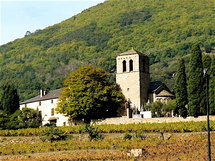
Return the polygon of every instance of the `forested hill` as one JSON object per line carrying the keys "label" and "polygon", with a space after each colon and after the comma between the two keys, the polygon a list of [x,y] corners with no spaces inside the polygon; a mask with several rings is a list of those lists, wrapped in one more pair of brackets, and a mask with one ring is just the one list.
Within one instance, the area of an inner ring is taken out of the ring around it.
{"label": "forested hill", "polygon": [[150,59],[152,80],[159,80],[164,81],[171,86],[173,81],[171,77],[175,70],[175,64],[178,57],[185,56],[189,53],[189,49],[193,43],[199,42],[203,51],[212,52],[215,46],[215,0],[133,0],[109,0],[85,10],[81,13],[70,18],[60,23],[41,30],[34,31],[23,38],[14,41],[4,45],[0,46],[0,83],[8,82],[13,82],[18,88],[22,100],[37,95],[40,88],[46,88],[55,89],[61,87],[64,79],[70,72],[85,64],[90,64],[104,68],[107,72],[115,73],[115,57],[120,53],[129,50],[133,47],[137,50],[149,55]]}

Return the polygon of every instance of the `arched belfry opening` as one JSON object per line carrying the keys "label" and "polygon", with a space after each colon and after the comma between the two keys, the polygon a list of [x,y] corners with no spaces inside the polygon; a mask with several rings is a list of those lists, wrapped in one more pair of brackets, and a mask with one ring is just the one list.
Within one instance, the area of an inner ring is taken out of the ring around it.
{"label": "arched belfry opening", "polygon": [[126,72],[126,61],[124,59],[122,63],[123,67],[123,72]]}
{"label": "arched belfry opening", "polygon": [[133,71],[133,60],[131,60],[133,59],[129,60],[129,70],[130,72]]}

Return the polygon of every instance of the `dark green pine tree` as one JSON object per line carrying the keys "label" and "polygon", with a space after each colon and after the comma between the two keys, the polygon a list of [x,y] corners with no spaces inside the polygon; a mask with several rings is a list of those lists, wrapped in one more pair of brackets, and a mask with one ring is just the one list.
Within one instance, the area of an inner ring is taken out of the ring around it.
{"label": "dark green pine tree", "polygon": [[0,104],[1,109],[4,113],[8,115],[8,116],[12,114],[18,109],[19,109],[19,97],[17,91],[14,86],[8,83],[7,82],[4,86],[3,84],[2,90],[2,94]]}
{"label": "dark green pine tree", "polygon": [[202,60],[203,65],[203,69],[207,68],[209,70],[211,67],[211,60],[212,62],[211,56],[207,55],[203,55]]}
{"label": "dark green pine tree", "polygon": [[212,59],[211,68],[209,80],[209,102],[210,110],[210,114],[213,114],[214,116],[215,112],[215,56],[213,56]]}
{"label": "dark green pine tree", "polygon": [[188,102],[189,100],[188,107],[188,114],[191,116],[197,117],[202,114],[206,114],[205,103],[205,95],[203,87],[204,85],[203,72],[202,55],[199,44],[194,44],[191,49],[191,53],[189,66],[189,70],[188,89]]}
{"label": "dark green pine tree", "polygon": [[181,58],[178,63],[177,73],[176,74],[175,87],[174,85],[176,100],[176,108],[174,110],[174,115],[179,115],[186,119],[187,116],[187,110],[185,106],[188,104],[188,100],[187,87],[187,80],[186,76],[185,67],[184,59],[182,58]]}

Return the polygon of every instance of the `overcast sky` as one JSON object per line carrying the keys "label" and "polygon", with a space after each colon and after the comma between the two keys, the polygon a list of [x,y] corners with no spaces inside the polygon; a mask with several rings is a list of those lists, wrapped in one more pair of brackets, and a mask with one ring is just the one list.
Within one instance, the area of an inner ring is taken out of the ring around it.
{"label": "overcast sky", "polygon": [[57,0],[4,0],[0,0],[0,14],[1,20],[0,41],[0,45],[5,44],[18,38],[24,37],[26,31],[34,32],[38,29],[43,29],[65,20],[71,17],[92,6],[94,6],[105,1],[106,0],[61,0],[63,1]]}

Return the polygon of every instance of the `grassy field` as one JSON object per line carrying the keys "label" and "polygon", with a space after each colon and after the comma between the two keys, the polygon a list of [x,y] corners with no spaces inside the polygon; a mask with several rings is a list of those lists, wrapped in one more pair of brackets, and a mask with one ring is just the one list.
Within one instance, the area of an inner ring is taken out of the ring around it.
{"label": "grassy field", "polygon": [[[203,130],[197,130],[189,132],[183,131],[185,132],[170,132],[166,130],[157,130],[150,132],[142,130],[141,137],[137,136],[137,132],[131,130],[119,132],[108,132],[102,133],[105,139],[90,141],[88,138],[88,134],[84,133],[79,133],[69,134],[71,135],[70,139],[64,141],[44,142],[40,140],[39,136],[0,136],[0,160],[5,160],[41,161],[45,160],[50,161],[55,161],[100,160],[125,160],[164,161],[177,161],[181,160],[188,161],[203,161],[207,160],[207,133],[204,128],[199,128]],[[131,149],[140,149],[144,149],[141,157],[133,157],[127,155]],[[214,152],[215,150],[215,132],[211,131],[211,138],[212,160],[215,160]],[[125,135],[129,135],[133,137],[130,139],[125,139]],[[193,127],[196,127],[198,123],[193,123]],[[161,124],[159,125],[165,127],[167,124]],[[104,126],[100,126],[100,129],[105,129]],[[129,130],[131,125],[127,125]],[[133,129],[138,128],[133,125]],[[188,130],[188,125],[186,127]],[[111,127],[105,128],[108,129]]]}

